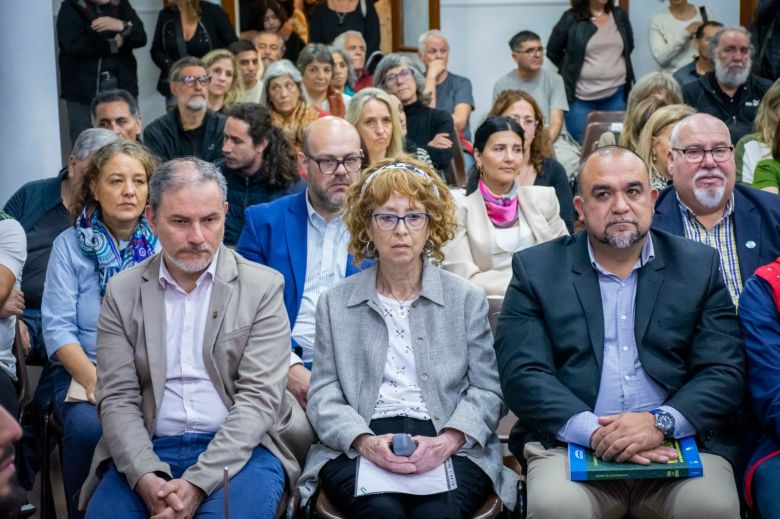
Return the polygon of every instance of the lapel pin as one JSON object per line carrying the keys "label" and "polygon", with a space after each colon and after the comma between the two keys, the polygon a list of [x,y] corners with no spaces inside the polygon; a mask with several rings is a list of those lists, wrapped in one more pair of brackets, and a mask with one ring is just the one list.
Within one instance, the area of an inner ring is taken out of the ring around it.
{"label": "lapel pin", "polygon": [[750,240],[748,241],[747,241],[745,245],[748,249],[752,249],[756,247],[756,243],[754,241]]}

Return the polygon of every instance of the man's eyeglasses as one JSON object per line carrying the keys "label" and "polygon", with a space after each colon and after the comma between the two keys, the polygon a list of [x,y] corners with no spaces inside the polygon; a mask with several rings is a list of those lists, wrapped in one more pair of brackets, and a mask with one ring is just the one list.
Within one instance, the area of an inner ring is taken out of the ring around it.
{"label": "man's eyeglasses", "polygon": [[528,55],[528,56],[536,54],[543,54],[544,52],[544,48],[543,46],[539,46],[537,47],[533,47],[523,50],[518,50],[514,52],[517,52],[515,53]]}
{"label": "man's eyeglasses", "polygon": [[417,213],[410,213],[404,216],[399,216],[394,214],[384,213],[375,213],[372,216],[378,228],[383,231],[388,231],[395,230],[399,223],[399,222],[403,221],[408,230],[419,230],[423,228],[430,213],[422,212]]}
{"label": "man's eyeglasses", "polygon": [[694,147],[684,149],[676,148],[672,148],[672,150],[681,152],[685,157],[686,161],[690,163],[701,163],[704,159],[705,155],[709,152],[715,162],[725,162],[731,158],[734,148],[733,146],[720,146],[710,149],[705,149]]}
{"label": "man's eyeglasses", "polygon": [[334,174],[340,165],[343,165],[345,170],[349,173],[355,173],[361,170],[363,160],[363,155],[352,155],[339,160],[339,159],[329,157],[321,158],[317,158],[305,153],[306,157],[310,160],[316,163],[321,173],[327,175]]}
{"label": "man's eyeglasses", "polygon": [[191,76],[193,75],[182,76],[177,80],[189,87],[194,86],[196,82],[202,86],[206,86],[210,84],[212,76],[207,74],[200,76]]}
{"label": "man's eyeglasses", "polygon": [[395,84],[400,80],[405,79],[411,76],[412,72],[408,69],[403,69],[397,73],[391,74],[387,74],[385,79],[385,83],[387,86],[391,86]]}

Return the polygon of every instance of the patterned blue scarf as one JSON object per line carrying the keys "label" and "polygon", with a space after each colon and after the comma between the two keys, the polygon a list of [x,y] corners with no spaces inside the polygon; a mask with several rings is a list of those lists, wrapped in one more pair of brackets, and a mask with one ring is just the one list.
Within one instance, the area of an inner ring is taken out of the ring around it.
{"label": "patterned blue scarf", "polygon": [[86,205],[76,223],[79,248],[85,256],[95,261],[99,277],[100,294],[103,296],[108,281],[113,275],[154,255],[157,238],[153,233],[145,217],[142,215],[127,246],[120,252],[108,229],[100,220],[101,212],[97,203],[93,202]]}

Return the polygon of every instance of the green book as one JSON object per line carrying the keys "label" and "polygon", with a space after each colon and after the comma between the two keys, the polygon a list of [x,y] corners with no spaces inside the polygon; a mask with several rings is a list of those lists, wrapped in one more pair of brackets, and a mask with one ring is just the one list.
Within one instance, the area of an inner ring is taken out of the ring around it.
{"label": "green book", "polygon": [[596,457],[593,450],[570,442],[568,449],[571,481],[638,479],[653,478],[679,478],[702,477],[703,469],[694,436],[674,440],[665,441],[664,446],[676,449],[679,457],[667,463],[652,463],[648,465],[629,463],[606,462]]}

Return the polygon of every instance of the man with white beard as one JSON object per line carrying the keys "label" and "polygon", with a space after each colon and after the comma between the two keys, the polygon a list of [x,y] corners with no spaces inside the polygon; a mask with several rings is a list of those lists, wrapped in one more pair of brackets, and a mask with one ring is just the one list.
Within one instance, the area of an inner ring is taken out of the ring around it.
{"label": "man with white beard", "polygon": [[673,129],[668,159],[668,167],[673,179],[673,185],[660,194],[656,203],[653,228],[662,230],[710,245],[720,252],[721,269],[733,301],[736,305],[744,283],[759,266],[766,264],[780,256],[780,198],[776,195],[758,190],[736,183],[736,166],[728,128],[722,121],[708,114],[695,114],[680,121]]}
{"label": "man with white beard", "polygon": [[153,121],[143,132],[143,141],[163,163],[178,157],[193,156],[212,163],[223,157],[222,148],[223,133],[226,118],[221,114],[207,110],[207,91],[211,78],[205,65],[199,59],[192,57],[185,57],[173,64],[170,70],[170,90],[176,98],[176,105],[164,115]]}
{"label": "man with white beard", "polygon": [[684,86],[683,91],[685,103],[695,108],[700,112],[710,114],[720,119],[727,125],[734,143],[747,134],[751,133],[753,124],[761,99],[771,85],[770,81],[751,73],[752,61],[751,57],[754,51],[748,31],[741,27],[720,29],[710,40],[709,47],[715,70]]}

